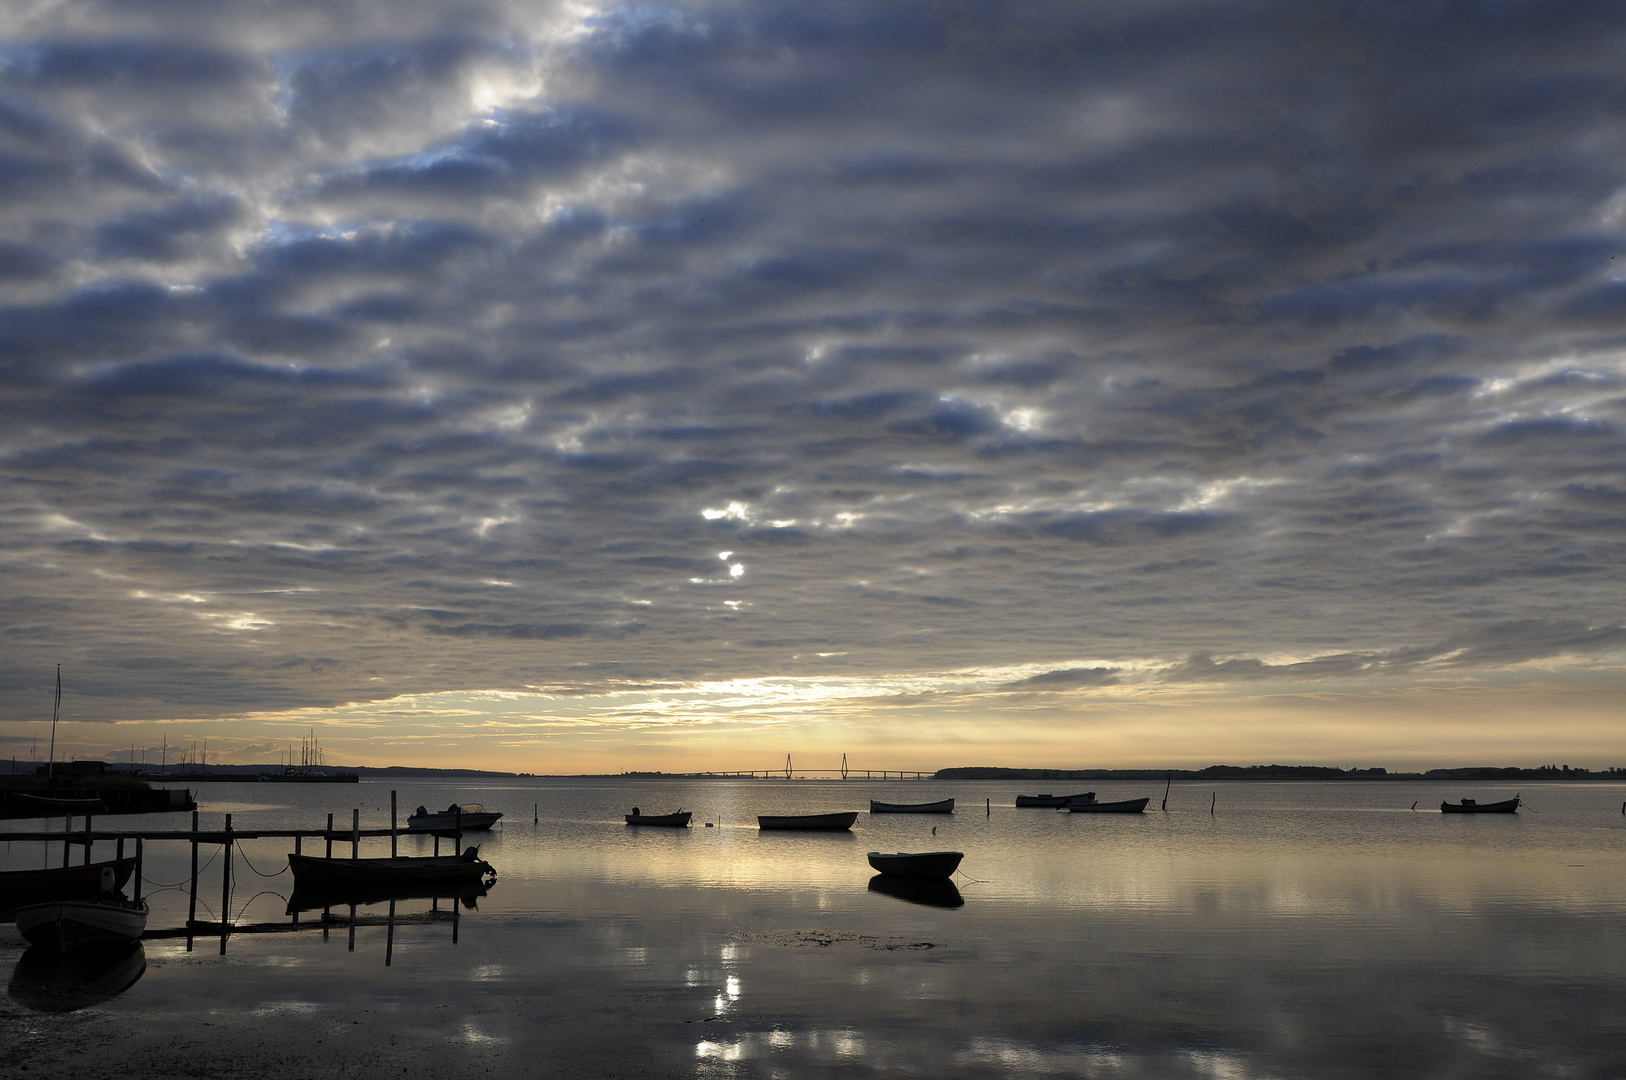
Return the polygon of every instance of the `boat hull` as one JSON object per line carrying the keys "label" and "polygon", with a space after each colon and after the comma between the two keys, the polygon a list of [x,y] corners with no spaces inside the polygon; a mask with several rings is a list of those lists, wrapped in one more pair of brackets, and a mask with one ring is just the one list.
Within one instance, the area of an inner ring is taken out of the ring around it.
{"label": "boat hull", "polygon": [[288,858],[297,890],[308,892],[329,892],[342,889],[371,889],[388,890],[443,886],[454,888],[477,886],[488,875],[495,875],[490,864],[477,858],[470,859],[462,855],[363,859],[332,859],[290,854]]}
{"label": "boat hull", "polygon": [[123,888],[132,875],[136,860],[129,858],[61,868],[0,872],[0,910],[8,912],[23,906],[53,901],[77,899],[92,900],[100,895],[103,869],[113,869],[115,891]]}
{"label": "boat hull", "polygon": [[442,812],[425,815],[412,815],[407,818],[408,831],[452,833],[460,829],[465,832],[488,830],[504,815],[500,812],[487,812],[483,811],[458,815]]}
{"label": "boat hull", "polygon": [[897,804],[870,800],[870,814],[883,813],[951,814],[954,810],[954,799],[951,798],[929,803],[913,804]]}
{"label": "boat hull", "polygon": [[945,880],[955,872],[963,858],[963,853],[955,851],[939,851],[922,853],[893,853],[869,852],[867,858],[872,868],[884,875],[923,880]]}
{"label": "boat hull", "polygon": [[1494,803],[1478,804],[1470,801],[1454,804],[1443,801],[1440,808],[1443,813],[1505,813],[1509,814],[1516,813],[1521,801],[1520,796],[1512,799]]}
{"label": "boat hull", "polygon": [[1064,795],[1060,796],[1047,794],[1031,795],[1017,795],[1014,804],[1019,808],[1054,808],[1064,806],[1074,799],[1094,799],[1093,791],[1074,795]]}
{"label": "boat hull", "polygon": [[758,816],[760,830],[843,831],[851,829],[857,818],[857,812],[842,812],[829,814],[786,816]]}
{"label": "boat hull", "polygon": [[692,812],[680,811],[671,814],[661,815],[641,815],[629,814],[625,815],[626,825],[676,827],[688,827],[692,817]]}
{"label": "boat hull", "polygon": [[18,930],[30,943],[48,949],[67,950],[138,941],[145,929],[148,912],[146,902],[59,901],[18,908],[14,916]]}
{"label": "boat hull", "polygon": [[1066,808],[1072,813],[1143,813],[1149,802],[1149,797],[1111,802],[1069,802]]}

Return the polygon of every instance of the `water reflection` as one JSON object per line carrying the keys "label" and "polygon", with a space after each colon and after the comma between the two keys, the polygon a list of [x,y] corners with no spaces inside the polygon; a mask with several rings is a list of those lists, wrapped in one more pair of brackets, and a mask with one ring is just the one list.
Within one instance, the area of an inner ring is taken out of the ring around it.
{"label": "water reflection", "polygon": [[868,882],[869,891],[882,894],[912,903],[941,908],[957,908],[964,905],[964,900],[954,882],[949,880],[914,879],[885,874],[875,874]]}
{"label": "water reflection", "polygon": [[8,987],[10,995],[25,1007],[42,1012],[70,1012],[106,1001],[123,992],[140,980],[147,967],[143,945],[138,941],[108,949],[77,950],[64,953],[57,950],[36,946],[28,948],[18,960]]}

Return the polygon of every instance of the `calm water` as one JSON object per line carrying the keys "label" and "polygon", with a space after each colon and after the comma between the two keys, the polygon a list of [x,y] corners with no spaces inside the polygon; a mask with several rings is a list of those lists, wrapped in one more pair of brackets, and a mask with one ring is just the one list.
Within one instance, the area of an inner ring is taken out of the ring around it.
{"label": "calm water", "polygon": [[[53,1024],[90,1023],[98,1033],[137,1032],[155,1054],[185,1044],[190,1055],[272,1054],[296,1030],[312,1074],[350,1060],[354,1075],[467,1074],[1202,1076],[1626,1076],[1626,791],[1606,784],[1524,787],[1528,809],[1513,817],[1440,815],[1440,799],[1511,797],[1515,788],[1415,783],[1244,784],[1175,788],[1166,814],[1156,785],[1089,783],[1102,799],[1152,795],[1147,815],[1076,815],[1012,807],[1018,788],[979,782],[529,780],[492,784],[395,782],[401,810],[474,800],[508,815],[481,846],[499,881],[456,925],[427,918],[428,900],[401,903],[402,923],[292,932],[235,934],[221,956],[218,939],[159,938],[144,943],[146,974],[123,992],[60,1018],[35,1011],[20,975],[0,1014],[0,1030],[49,1040]],[[348,825],[355,807],[365,828],[388,825],[390,783],[354,785],[209,784],[199,794],[206,828],[231,812],[236,829]],[[872,889],[867,850],[963,850],[956,891],[934,905]],[[287,841],[247,841],[236,863],[230,918],[242,924],[285,923]],[[759,834],[754,815],[866,809],[869,797],[919,802],[954,795],[954,816],[861,816],[852,834]],[[148,848],[146,873],[155,929],[184,923],[188,850],[180,844]],[[695,811],[690,830],[630,829],[620,819],[635,803],[646,812]],[[221,893],[218,858],[203,872],[199,917],[216,918]],[[61,860],[30,845],[0,851],[7,869]],[[0,964],[19,965],[23,945],[13,929],[0,931]],[[403,837],[403,854],[428,853],[430,840]],[[364,841],[362,854],[388,854],[388,839]],[[145,827],[184,818],[124,819]]]}

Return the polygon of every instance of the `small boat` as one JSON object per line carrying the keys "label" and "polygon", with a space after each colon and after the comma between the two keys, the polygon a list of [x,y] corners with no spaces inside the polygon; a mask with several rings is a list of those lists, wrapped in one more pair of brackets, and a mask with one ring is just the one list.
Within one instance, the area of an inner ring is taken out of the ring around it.
{"label": "small boat", "polygon": [[679,810],[672,813],[659,815],[641,814],[639,807],[634,807],[631,813],[625,815],[625,821],[627,825],[637,825],[679,827],[688,827],[692,816],[692,812]]}
{"label": "small boat", "polygon": [[13,913],[18,930],[30,943],[46,948],[64,951],[75,948],[133,942],[139,940],[144,931],[148,914],[148,905],[143,901],[129,901],[115,895],[105,899],[56,901],[20,907]]}
{"label": "small boat", "polygon": [[963,857],[963,853],[955,851],[938,851],[922,853],[893,853],[869,852],[867,858],[872,868],[882,874],[911,878],[940,880],[949,878],[955,872]]}
{"label": "small boat", "polygon": [[1096,801],[1092,793],[1088,799],[1073,799],[1066,804],[1066,809],[1072,813],[1142,813],[1149,802],[1149,798],[1144,798],[1107,802]]}
{"label": "small boat", "polygon": [[873,876],[868,882],[868,890],[911,903],[947,909],[961,908],[965,902],[954,882],[946,879],[919,879],[881,873]]}
{"label": "small boat", "polygon": [[18,811],[37,811],[40,815],[96,813],[103,808],[103,800],[99,797],[61,797],[40,795],[17,791],[6,791],[4,797],[5,805]]}
{"label": "small boat", "polygon": [[494,867],[478,857],[478,849],[471,846],[460,855],[416,857],[354,858],[322,858],[293,854],[288,855],[296,889],[311,892],[331,891],[335,889],[376,887],[385,889],[444,886],[454,888],[477,884],[486,877],[495,875]]}
{"label": "small boat", "polygon": [[870,814],[885,813],[951,814],[954,809],[954,799],[950,798],[934,802],[913,804],[900,804],[883,802],[875,800],[870,800]]}
{"label": "small boat", "polygon": [[1442,802],[1440,808],[1443,813],[1515,813],[1520,805],[1520,797],[1516,796],[1512,799],[1493,803],[1479,804],[1473,799],[1465,798],[1458,804]]}
{"label": "small boat", "polygon": [[123,888],[132,875],[136,861],[133,857],[69,867],[0,872],[0,911],[8,911],[25,905],[72,899],[95,899],[103,890],[104,870],[113,874],[106,891],[114,892]]}
{"label": "small boat", "polygon": [[480,803],[457,804],[453,803],[446,810],[430,812],[422,804],[407,819],[408,829],[414,831],[441,832],[487,830],[504,815],[500,812],[488,812]]}
{"label": "small boat", "polygon": [[840,831],[851,829],[857,818],[857,812],[839,812],[825,814],[786,816],[758,816],[759,829],[770,830]]}
{"label": "small boat", "polygon": [[1064,806],[1073,800],[1094,800],[1094,792],[1086,792],[1074,795],[1052,795],[1047,793],[1035,795],[1016,795],[1015,806],[1020,807],[1044,807],[1051,808]]}

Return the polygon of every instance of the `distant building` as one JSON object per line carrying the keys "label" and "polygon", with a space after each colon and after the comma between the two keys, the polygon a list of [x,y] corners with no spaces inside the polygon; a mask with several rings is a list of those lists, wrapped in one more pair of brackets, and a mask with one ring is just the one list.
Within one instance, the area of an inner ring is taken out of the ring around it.
{"label": "distant building", "polygon": [[35,775],[46,776],[49,769],[52,776],[76,778],[105,777],[109,771],[109,763],[98,760],[78,760],[66,762],[60,762],[53,765],[41,764],[36,766]]}

